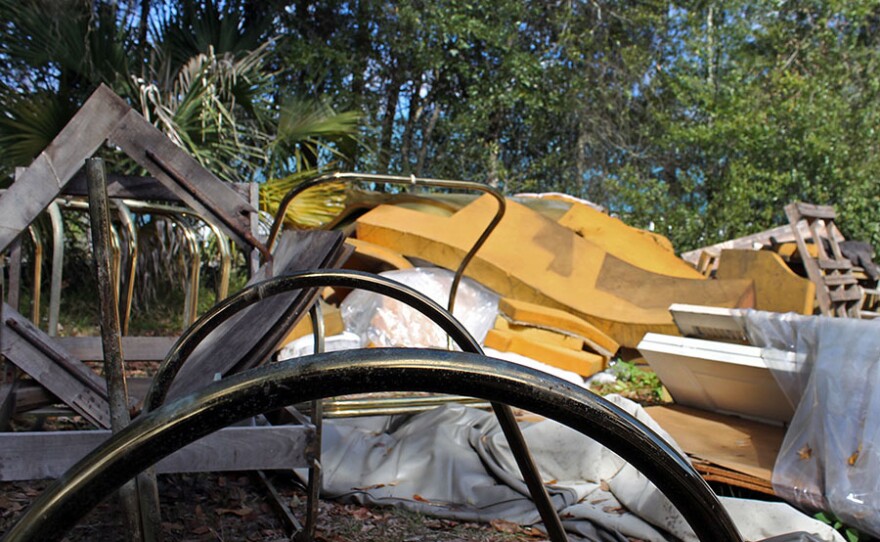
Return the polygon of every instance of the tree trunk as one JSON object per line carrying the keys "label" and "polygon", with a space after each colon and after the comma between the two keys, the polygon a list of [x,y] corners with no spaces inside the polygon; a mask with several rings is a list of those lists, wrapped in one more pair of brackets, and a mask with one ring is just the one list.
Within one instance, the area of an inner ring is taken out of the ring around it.
{"label": "tree trunk", "polygon": [[429,146],[433,131],[440,117],[440,105],[435,103],[428,125],[424,132],[422,146],[420,149],[417,164],[414,173],[417,177],[421,177],[427,155],[428,147]]}
{"label": "tree trunk", "polygon": [[420,92],[421,85],[419,80],[414,79],[412,88],[409,99],[409,109],[402,139],[401,152],[400,151],[401,158],[402,172],[406,174],[410,172],[412,164],[409,157],[415,126],[422,114],[422,108],[421,104],[422,100]]}
{"label": "tree trunk", "polygon": [[[356,59],[352,70],[351,99],[350,110],[356,111],[366,114],[363,97],[365,90],[365,80],[367,68],[367,61],[370,51],[369,21],[366,4],[367,0],[359,0],[357,4],[356,13],[357,28],[353,40],[353,53]],[[347,169],[354,171],[358,161],[360,146],[356,145],[346,161]]]}
{"label": "tree trunk", "polygon": [[393,75],[386,88],[385,101],[385,114],[382,123],[377,169],[379,173],[388,173],[391,156],[391,150],[395,120],[401,84],[402,77],[397,69],[393,67]]}
{"label": "tree trunk", "polygon": [[141,77],[146,79],[147,61],[147,55],[148,47],[147,38],[149,22],[149,16],[151,8],[151,0],[141,0],[140,13],[138,31],[138,48],[139,54],[137,59],[141,64]]}

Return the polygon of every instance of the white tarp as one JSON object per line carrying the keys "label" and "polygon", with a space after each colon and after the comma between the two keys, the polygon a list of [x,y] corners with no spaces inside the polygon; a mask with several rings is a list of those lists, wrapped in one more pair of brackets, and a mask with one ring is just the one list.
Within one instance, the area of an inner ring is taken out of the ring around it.
{"label": "white tarp", "polygon": [[[403,506],[438,516],[465,520],[502,519],[526,525],[538,524],[540,520],[493,414],[453,404],[410,417],[335,420],[325,425],[322,458],[325,495],[370,503]],[[637,471],[596,442],[551,420],[524,426],[523,433],[546,482],[550,482],[551,495],[573,540],[624,542],[633,538],[647,541],[696,540],[691,531],[665,498]],[[722,499],[747,541],[756,540],[794,531],[817,533],[816,540],[843,541],[831,528],[807,517],[784,504]],[[612,395],[612,400],[668,438],[637,404]]]}

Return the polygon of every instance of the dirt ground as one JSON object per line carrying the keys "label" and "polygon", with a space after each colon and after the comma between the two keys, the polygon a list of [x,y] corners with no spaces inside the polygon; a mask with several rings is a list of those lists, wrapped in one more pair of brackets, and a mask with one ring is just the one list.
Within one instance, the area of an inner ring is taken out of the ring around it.
{"label": "dirt ground", "polygon": [[[162,510],[162,530],[165,542],[252,541],[286,541],[291,539],[280,514],[275,507],[269,491],[256,473],[191,474],[159,475],[159,487]],[[322,501],[319,510],[316,540],[320,542],[412,542],[416,541],[439,542],[536,542],[547,539],[539,531],[500,521],[489,524],[464,523],[432,518],[401,509],[367,508],[360,505]],[[110,498],[95,509],[66,535],[65,542],[101,541],[113,542],[125,540],[116,499]],[[48,481],[29,482],[0,482],[0,536],[8,530],[24,512],[31,501],[48,485]],[[282,505],[287,506],[302,523],[305,509],[305,492],[289,473],[271,473],[271,480],[281,497]]]}

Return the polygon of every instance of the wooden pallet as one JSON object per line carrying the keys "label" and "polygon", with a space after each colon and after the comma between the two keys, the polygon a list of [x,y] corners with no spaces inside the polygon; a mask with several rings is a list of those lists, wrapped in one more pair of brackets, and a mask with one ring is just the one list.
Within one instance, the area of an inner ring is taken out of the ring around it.
{"label": "wooden pallet", "polygon": [[[853,264],[842,255],[838,240],[841,236],[836,224],[836,212],[832,206],[810,204],[799,202],[786,205],[785,211],[792,228],[800,256],[809,278],[816,286],[816,297],[821,314],[828,316],[850,317],[859,318],[863,292],[853,271]],[[812,242],[815,248],[815,257],[809,249],[807,240],[797,226],[803,221],[807,224]]]}

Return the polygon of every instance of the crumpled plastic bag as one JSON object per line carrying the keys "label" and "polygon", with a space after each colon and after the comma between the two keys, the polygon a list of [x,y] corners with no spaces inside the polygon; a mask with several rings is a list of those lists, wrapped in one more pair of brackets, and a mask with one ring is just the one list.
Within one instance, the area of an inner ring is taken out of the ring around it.
{"label": "crumpled plastic bag", "polygon": [[[447,348],[447,335],[443,330],[417,310],[403,303],[380,294],[361,290],[353,292],[346,297],[340,308],[346,330],[361,336],[363,346],[398,347]],[[478,341],[482,342],[489,330],[493,327],[498,311],[498,295],[465,276],[459,285],[453,314]],[[447,308],[450,289],[454,274],[446,269],[429,267],[389,271],[380,274],[411,287],[430,298],[442,306]]]}

